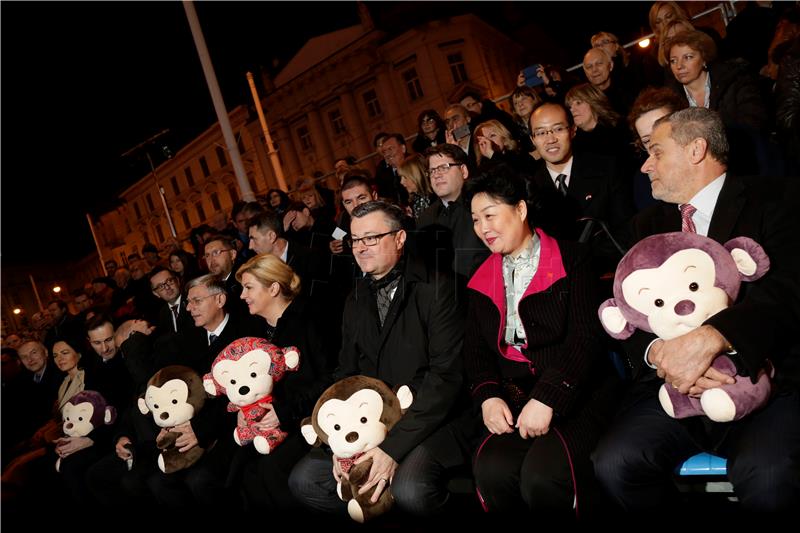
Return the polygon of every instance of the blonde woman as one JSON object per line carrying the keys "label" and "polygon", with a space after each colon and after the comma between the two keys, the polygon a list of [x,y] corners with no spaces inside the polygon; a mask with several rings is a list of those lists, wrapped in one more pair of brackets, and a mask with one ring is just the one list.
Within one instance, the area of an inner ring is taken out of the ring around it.
{"label": "blonde woman", "polygon": [[496,120],[489,120],[478,125],[473,133],[473,141],[479,169],[483,170],[502,161],[507,163],[519,171],[529,173],[534,172],[537,164],[530,155],[521,153],[517,141],[513,139],[510,132],[503,124]]}
{"label": "blonde woman", "polygon": [[421,213],[430,206],[434,198],[430,183],[426,166],[426,159],[419,154],[415,154],[404,161],[397,169],[400,177],[400,183],[409,192],[409,215],[418,218]]}
{"label": "blonde woman", "polygon": [[300,293],[301,284],[312,280],[301,280],[291,267],[272,254],[261,254],[252,258],[239,268],[235,277],[243,286],[241,297],[247,304],[250,314],[264,319],[267,326],[264,337],[279,347],[296,346],[300,354],[299,371],[289,373],[275,386],[272,403],[264,405],[268,412],[257,425],[267,429],[279,426],[290,435],[273,454],[263,455],[249,453],[249,447],[236,451],[243,456],[236,460],[247,462],[242,471],[242,485],[249,503],[271,510],[293,510],[298,506],[287,490],[288,476],[293,466],[307,451],[307,446],[299,431],[302,418],[312,411],[316,400],[330,383],[330,376],[338,349],[331,340],[331,336],[324,327],[323,306],[311,306]]}

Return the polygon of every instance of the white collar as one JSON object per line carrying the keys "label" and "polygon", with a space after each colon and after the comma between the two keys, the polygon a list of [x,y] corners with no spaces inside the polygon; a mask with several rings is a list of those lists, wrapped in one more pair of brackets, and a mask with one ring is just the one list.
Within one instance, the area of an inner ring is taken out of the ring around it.
{"label": "white collar", "polygon": [[226,313],[223,319],[215,330],[211,331],[207,331],[207,337],[210,341],[210,335],[215,335],[219,337],[227,324],[229,319],[229,315],[230,314]]}
{"label": "white collar", "polygon": [[546,165],[547,170],[551,177],[554,183],[559,174],[563,174],[567,176],[566,183],[569,184],[571,175],[571,171],[573,164],[574,159],[574,155],[571,155],[568,161],[562,171],[558,172],[554,170],[547,164]]}
{"label": "white collar", "polygon": [[689,202],[692,206],[706,218],[710,220],[717,202],[718,197],[725,182],[726,174],[725,172],[708,184],[691,198]]}

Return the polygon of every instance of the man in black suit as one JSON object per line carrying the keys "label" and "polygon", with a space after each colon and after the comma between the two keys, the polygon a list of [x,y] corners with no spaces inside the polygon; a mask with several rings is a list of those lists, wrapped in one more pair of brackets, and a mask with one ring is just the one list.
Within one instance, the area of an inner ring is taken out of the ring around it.
{"label": "man in black suit", "polygon": [[534,180],[542,196],[539,204],[542,208],[542,225],[545,230],[557,237],[569,240],[577,240],[586,226],[576,221],[583,217],[591,217],[605,222],[613,232],[629,221],[633,214],[632,193],[617,175],[614,158],[585,153],[573,153],[572,141],[576,132],[571,114],[560,104],[544,103],[531,114],[530,123],[532,140],[546,164],[535,174]]}
{"label": "man in black suit", "polygon": [[228,310],[234,313],[248,314],[246,307],[240,298],[242,290],[241,284],[236,279],[235,272],[241,263],[236,248],[233,243],[233,239],[225,235],[220,234],[209,237],[205,242],[204,255],[210,274],[218,276],[223,282],[226,292],[231,299]]}
{"label": "man in black suit", "polygon": [[185,300],[182,296],[180,284],[177,274],[163,266],[156,266],[149,275],[149,281],[154,295],[164,301],[158,311],[156,327],[158,335],[178,332],[195,325],[187,309]]}
{"label": "man in black suit", "polygon": [[[633,240],[668,231],[693,231],[723,243],[734,237],[747,236],[759,243],[770,257],[771,269],[761,280],[748,284],[736,303],[706,320],[703,326],[667,342],[639,332],[626,345],[635,381],[618,420],[598,446],[594,458],[596,474],[613,498],[629,512],[659,507],[673,509],[678,496],[669,476],[682,461],[701,451],[716,452],[728,458],[728,475],[743,508],[749,511],[788,511],[800,501],[800,344],[795,333],[800,325],[800,255],[795,247],[800,226],[795,198],[788,194],[788,184],[761,178],[754,183],[726,175],[728,146],[721,120],[715,112],[700,108],[688,108],[659,119],[653,128],[648,158],[642,169],[650,178],[654,197],[663,201],[640,214],[634,221]],[[774,366],[773,395],[765,408],[736,421],[720,425],[704,417],[671,419],[660,406],[656,394],[663,380],[683,393],[695,395],[733,380],[710,367],[713,359],[724,352],[735,362],[739,375],[754,378],[769,358]]]}
{"label": "man in black suit", "polygon": [[[376,501],[382,491],[392,484],[393,495],[400,508],[412,514],[423,515],[439,512],[448,498],[442,484],[445,469],[469,459],[445,424],[450,419],[462,382],[460,353],[463,337],[463,318],[456,303],[454,287],[413,257],[404,257],[406,233],[402,228],[403,213],[400,208],[382,201],[374,201],[359,206],[352,211],[351,233],[354,255],[365,276],[347,299],[344,312],[342,346],[334,379],[360,374],[382,379],[391,386],[408,385],[414,393],[414,402],[380,446],[368,451],[356,461],[373,460],[369,476],[362,489]],[[298,463],[290,476],[289,486],[296,498],[317,510],[342,514],[347,505],[337,495],[331,468],[339,475],[338,462],[320,449],[312,452]]]}

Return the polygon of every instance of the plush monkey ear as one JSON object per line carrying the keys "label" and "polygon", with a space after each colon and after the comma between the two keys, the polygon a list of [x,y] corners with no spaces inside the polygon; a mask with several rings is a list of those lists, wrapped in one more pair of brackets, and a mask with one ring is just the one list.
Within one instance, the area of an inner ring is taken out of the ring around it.
{"label": "plush monkey ear", "polygon": [[600,307],[598,311],[598,315],[602,325],[608,334],[613,338],[622,340],[631,336],[636,328],[626,320],[616,303],[614,298],[605,301]]}
{"label": "plush monkey ear", "polygon": [[[109,425],[113,423],[116,419],[116,409],[112,406],[107,406],[105,410],[104,417],[104,424]],[[145,414],[147,413],[142,413]]]}
{"label": "plush monkey ear", "polygon": [[760,245],[753,240],[747,237],[739,237],[731,240],[723,245],[730,252],[744,281],[754,281],[761,278],[770,268],[770,260],[766,253]]}
{"label": "plush monkey ear", "polygon": [[413,394],[411,390],[407,385],[402,385],[396,392],[396,394],[400,403],[401,410],[404,411],[408,409],[412,403],[413,399]]}
{"label": "plush monkey ear", "polygon": [[204,389],[208,394],[208,395],[212,397],[216,397],[219,393],[213,378],[212,379],[211,374],[207,374],[204,378],[203,383]]}
{"label": "plush monkey ear", "polygon": [[306,417],[301,423],[301,432],[308,444],[314,446],[319,446],[320,440],[314,428],[310,418]]}
{"label": "plush monkey ear", "polygon": [[149,414],[150,411],[143,397],[138,398],[138,406],[141,413],[141,414],[145,415]]}

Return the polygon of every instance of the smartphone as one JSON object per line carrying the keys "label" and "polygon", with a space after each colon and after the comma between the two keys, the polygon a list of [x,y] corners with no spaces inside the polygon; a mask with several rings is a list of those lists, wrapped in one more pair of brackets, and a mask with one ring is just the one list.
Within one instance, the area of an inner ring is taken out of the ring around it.
{"label": "smartphone", "polygon": [[464,125],[454,129],[452,133],[455,140],[459,140],[470,135],[469,125]]}
{"label": "smartphone", "polygon": [[544,80],[537,75],[537,72],[541,66],[541,64],[535,64],[530,66],[523,69],[523,73],[525,77],[525,81],[527,86],[532,87],[538,86],[543,84]]}

